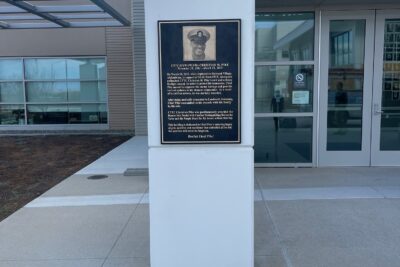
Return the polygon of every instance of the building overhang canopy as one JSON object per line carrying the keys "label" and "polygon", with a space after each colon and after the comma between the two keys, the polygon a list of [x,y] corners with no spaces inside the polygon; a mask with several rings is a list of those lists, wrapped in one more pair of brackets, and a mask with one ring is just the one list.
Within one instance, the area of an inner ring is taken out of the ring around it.
{"label": "building overhang canopy", "polygon": [[344,8],[344,7],[361,5],[368,8],[368,6],[372,8],[376,6],[390,5],[394,5],[399,4],[399,0],[351,0],[353,1],[345,0],[278,0],[280,1],[274,0],[255,0],[256,6],[259,9],[277,8],[283,9],[291,7],[301,8],[302,7],[310,8],[337,7]]}
{"label": "building overhang canopy", "polygon": [[79,4],[70,4],[74,1],[66,1],[54,0],[40,1],[32,0],[28,1],[16,0],[0,0],[0,29],[31,29],[54,28],[71,28],[94,27],[108,27],[129,26],[131,22],[104,0],[91,0],[79,1]]}

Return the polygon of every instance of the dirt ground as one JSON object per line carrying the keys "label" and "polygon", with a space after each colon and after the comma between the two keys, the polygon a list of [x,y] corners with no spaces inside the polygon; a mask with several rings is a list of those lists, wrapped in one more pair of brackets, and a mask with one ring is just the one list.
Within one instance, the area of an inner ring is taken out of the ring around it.
{"label": "dirt ground", "polygon": [[51,135],[47,136],[8,136],[0,137],[0,222],[12,213],[49,189],[117,146],[130,138],[130,136],[108,135]]}

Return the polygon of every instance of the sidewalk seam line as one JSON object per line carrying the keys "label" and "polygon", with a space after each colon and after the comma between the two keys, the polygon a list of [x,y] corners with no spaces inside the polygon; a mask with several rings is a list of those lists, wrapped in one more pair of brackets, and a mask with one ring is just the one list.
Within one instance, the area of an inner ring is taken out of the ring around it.
{"label": "sidewalk seam line", "polygon": [[255,181],[260,189],[261,197],[263,201],[263,204],[267,212],[271,219],[273,228],[274,228],[279,243],[284,260],[287,267],[293,267],[293,265],[288,255],[287,249],[286,247],[281,240],[281,235],[276,225],[275,221],[264,197],[263,191],[257,178],[255,176]]}
{"label": "sidewalk seam line", "polygon": [[120,233],[113,244],[110,250],[107,254],[101,266],[102,267],[104,267],[105,264],[110,257],[110,256],[116,245],[120,239],[123,233],[126,229],[129,223],[133,217],[137,210],[144,197],[148,191],[148,186],[147,188],[138,202],[135,207],[132,213],[126,222]]}

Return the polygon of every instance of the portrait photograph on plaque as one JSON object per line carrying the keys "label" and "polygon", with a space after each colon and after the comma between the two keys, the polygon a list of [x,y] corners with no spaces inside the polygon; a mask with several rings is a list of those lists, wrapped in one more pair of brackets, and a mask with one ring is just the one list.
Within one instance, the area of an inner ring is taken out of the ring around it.
{"label": "portrait photograph on plaque", "polygon": [[216,61],[216,45],[215,26],[183,26],[183,41],[184,61]]}
{"label": "portrait photograph on plaque", "polygon": [[229,19],[227,20],[194,20],[162,21],[158,21],[160,86],[161,144],[237,144],[241,142],[241,118],[240,114],[241,80],[241,19]]}

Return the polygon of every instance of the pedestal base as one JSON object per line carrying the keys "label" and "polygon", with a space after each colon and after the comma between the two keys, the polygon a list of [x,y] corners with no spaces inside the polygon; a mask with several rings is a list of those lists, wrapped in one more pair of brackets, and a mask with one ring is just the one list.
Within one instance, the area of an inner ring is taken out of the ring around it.
{"label": "pedestal base", "polygon": [[150,198],[151,256],[151,267],[253,267],[253,230],[254,168],[253,149],[249,147],[170,147],[153,148],[149,150]]}

